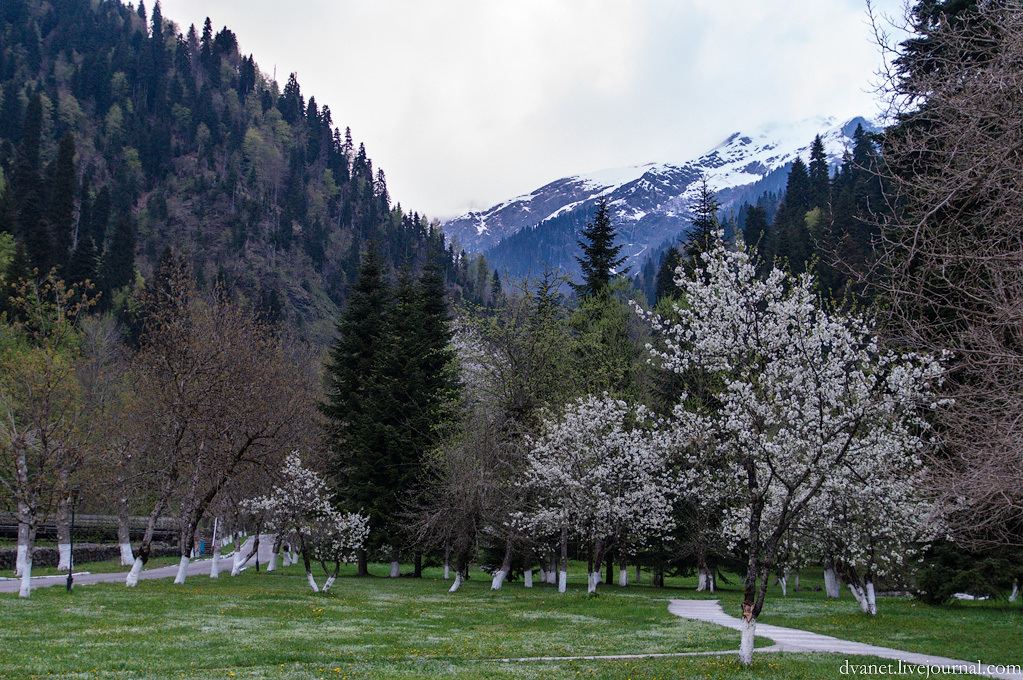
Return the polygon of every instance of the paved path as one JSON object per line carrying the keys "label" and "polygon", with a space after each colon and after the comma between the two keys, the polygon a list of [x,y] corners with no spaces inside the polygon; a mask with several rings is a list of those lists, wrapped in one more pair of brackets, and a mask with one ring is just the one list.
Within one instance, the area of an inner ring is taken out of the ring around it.
{"label": "paved path", "polygon": [[[123,572],[99,573],[75,573],[74,578],[74,586],[87,585],[102,582],[125,582],[128,571]],[[139,579],[157,579],[172,578],[176,576],[178,568],[177,564],[169,566],[143,570]],[[34,577],[30,581],[32,589],[55,586],[66,587],[67,575]],[[211,569],[210,559],[199,559],[190,562],[187,572],[188,576],[209,576]],[[5,578],[0,580],[0,593],[16,593],[20,591],[20,578]],[[220,560],[218,566],[218,573],[231,571],[234,559],[224,555]]]}
{"label": "paved path", "polygon": [[[757,623],[756,634],[773,640],[776,644],[770,647],[758,648],[757,652],[783,651],[788,652],[825,652],[850,655],[867,655],[900,661],[915,668],[905,675],[916,675],[915,666],[953,666],[966,667],[978,675],[1009,680],[1023,680],[1023,672],[980,662],[976,660],[966,661],[893,649],[840,639],[825,635],[769,624]],[[737,630],[742,628],[742,620],[724,613],[717,600],[670,600],[669,612],[680,617],[705,621]],[[899,667],[894,665],[893,670]]]}

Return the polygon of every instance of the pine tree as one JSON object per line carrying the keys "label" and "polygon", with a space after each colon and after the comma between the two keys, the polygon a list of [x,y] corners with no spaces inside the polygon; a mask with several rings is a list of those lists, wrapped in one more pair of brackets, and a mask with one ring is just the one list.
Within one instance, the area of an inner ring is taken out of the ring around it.
{"label": "pine tree", "polygon": [[813,207],[821,208],[827,213],[830,202],[830,170],[822,139],[818,133],[812,142],[810,152],[810,160],[808,172],[810,189],[809,203]]}
{"label": "pine tree", "polygon": [[616,270],[627,258],[617,256],[622,246],[614,244],[616,232],[611,222],[606,198],[598,200],[596,212],[592,222],[588,223],[581,233],[584,240],[578,242],[583,252],[583,257],[576,257],[582,270],[583,284],[572,284],[576,292],[581,298],[606,295],[612,276],[624,274],[627,270]]}

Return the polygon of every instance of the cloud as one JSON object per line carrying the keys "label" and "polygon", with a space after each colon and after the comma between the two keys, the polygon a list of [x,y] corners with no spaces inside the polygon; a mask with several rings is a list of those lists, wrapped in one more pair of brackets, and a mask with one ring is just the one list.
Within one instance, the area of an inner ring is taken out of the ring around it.
{"label": "cloud", "polygon": [[[337,125],[349,125],[387,175],[391,192],[405,206],[439,216],[451,215],[473,205],[480,208],[564,175],[619,165],[687,157],[703,151],[737,129],[775,120],[790,120],[822,113],[850,116],[870,112],[869,80],[880,58],[869,37],[864,3],[854,0],[790,0],[784,3],[755,0],[296,0],[285,5],[274,0],[163,0],[163,13],[184,26],[210,16],[216,28],[227,24],[266,72],[276,67],[279,82],[296,70],[305,95],[330,106]],[[898,11],[898,0],[881,0],[882,9]]]}

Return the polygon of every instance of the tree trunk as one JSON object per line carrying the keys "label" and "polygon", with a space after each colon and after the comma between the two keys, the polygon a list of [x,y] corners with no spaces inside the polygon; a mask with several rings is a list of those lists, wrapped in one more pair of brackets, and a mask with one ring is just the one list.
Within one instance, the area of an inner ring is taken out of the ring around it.
{"label": "tree trunk", "polygon": [[367,550],[361,547],[358,551],[358,559],[357,576],[368,576],[368,559]]}
{"label": "tree trunk", "polygon": [[652,582],[655,587],[664,587],[664,581],[663,564],[657,564],[654,568],[654,574],[653,572]]}
{"label": "tree trunk", "polygon": [[398,578],[400,575],[400,564],[399,560],[400,556],[400,550],[396,547],[392,547],[391,552],[390,574],[390,578]]}
{"label": "tree trunk", "polygon": [[626,587],[628,584],[628,575],[627,556],[624,550],[619,550],[619,587]]}
{"label": "tree trunk", "polygon": [[327,592],[332,586],[336,580],[339,573],[340,567],[340,562],[336,560],[334,570],[328,577],[323,587],[321,592]]}
{"label": "tree trunk", "polygon": [[635,567],[635,581],[638,585],[640,582],[641,572],[641,568],[639,563],[637,562],[636,566]]}
{"label": "tree trunk", "polygon": [[219,563],[221,558],[220,539],[213,538],[213,551],[212,555],[210,577],[213,578],[219,578]]}
{"label": "tree trunk", "polygon": [[750,666],[752,662],[755,640],[756,619],[751,615],[748,619],[744,614],[741,632],[741,640],[739,652],[739,661],[740,665]]}
{"label": "tree trunk", "polygon": [[300,546],[301,554],[307,577],[307,582],[312,591],[316,593],[320,591],[316,583],[312,570],[308,549],[303,540]]}
{"label": "tree trunk", "polygon": [[181,554],[178,569],[174,582],[176,584],[184,584],[187,576],[187,569],[189,564],[190,558],[188,554]]}
{"label": "tree trunk", "polygon": [[799,591],[800,588],[799,583],[800,574],[799,569],[796,569],[793,576],[793,585],[794,591]]}
{"label": "tree trunk", "polygon": [[63,471],[58,475],[59,482],[56,492],[54,520],[56,525],[57,537],[57,544],[59,556],[58,570],[67,571],[71,569],[70,505],[69,507],[67,471]]}
{"label": "tree trunk", "polygon": [[600,571],[604,556],[603,551],[604,543],[603,539],[597,538],[594,542],[591,560],[593,567],[593,571],[589,574],[588,583],[588,594],[596,594],[597,590],[597,586],[600,581],[601,576]]}
{"label": "tree trunk", "polygon": [[19,502],[19,512],[18,539],[16,563],[14,576],[19,577],[23,574],[28,557],[29,551],[29,538],[30,514],[28,507]]}
{"label": "tree trunk", "polygon": [[614,566],[613,551],[608,551],[605,558],[606,566],[606,576],[603,581],[608,585],[612,584],[614,581],[614,573],[613,575]]}
{"label": "tree trunk", "polygon": [[511,565],[513,546],[513,540],[510,534],[506,540],[506,549],[501,566],[494,574],[492,581],[492,590],[501,590],[503,583],[511,569]]}
{"label": "tree trunk", "polygon": [[177,477],[176,466],[164,481],[159,498],[148,516],[146,528],[133,565],[126,578],[126,587],[135,587],[144,566],[149,560],[151,553],[151,546],[156,524],[161,516],[173,490]]}
{"label": "tree trunk", "polygon": [[24,598],[29,598],[31,594],[31,576],[35,536],[35,527],[30,523],[27,529],[26,536],[25,555],[22,565],[21,578],[19,593],[19,597]]}
{"label": "tree trunk", "polygon": [[825,590],[827,598],[840,598],[840,585],[836,576],[833,556],[829,549],[824,552],[824,558],[822,564],[824,570]]}
{"label": "tree trunk", "polygon": [[560,558],[560,565],[558,583],[559,592],[563,593],[567,592],[568,561],[568,532],[567,526],[562,528],[561,533]]}
{"label": "tree trunk", "polygon": [[778,579],[780,582],[781,587],[783,596],[787,596],[787,584],[789,576],[789,571],[788,567],[784,567],[778,575]]}
{"label": "tree trunk", "polygon": [[450,556],[451,550],[450,545],[446,544],[444,550],[444,580],[450,580]]}
{"label": "tree trunk", "polygon": [[876,616],[877,609],[874,584],[872,580],[868,580],[866,584],[866,596],[868,607],[867,613],[872,616]]}
{"label": "tree trunk", "polygon": [[705,547],[702,542],[698,544],[697,551],[698,583],[697,592],[701,592],[709,589],[709,569],[707,564]]}
{"label": "tree trunk", "polygon": [[278,558],[282,543],[282,539],[280,535],[277,535],[274,541],[266,571],[269,573],[277,570],[278,564]]}
{"label": "tree trunk", "polygon": [[1013,589],[1007,601],[1014,602],[1018,600],[1019,594],[1019,586],[1018,581],[1014,580],[1013,585]]}
{"label": "tree trunk", "polygon": [[414,554],[414,567],[413,578],[422,578],[423,560],[423,555],[421,551],[416,551]]}
{"label": "tree trunk", "polygon": [[459,551],[457,559],[455,579],[448,593],[454,593],[459,590],[463,583],[468,570],[469,562],[469,549],[468,546]]}

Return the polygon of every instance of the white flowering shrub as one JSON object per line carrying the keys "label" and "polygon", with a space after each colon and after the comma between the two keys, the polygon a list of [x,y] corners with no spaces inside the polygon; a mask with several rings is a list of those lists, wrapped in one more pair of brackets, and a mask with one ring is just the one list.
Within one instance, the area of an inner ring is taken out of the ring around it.
{"label": "white flowering shrub", "polygon": [[[915,456],[923,444],[921,436],[928,428],[921,412],[935,406],[932,388],[940,379],[942,367],[935,358],[914,354],[901,354],[881,348],[870,324],[860,318],[825,311],[818,303],[811,275],[796,279],[775,268],[762,281],[741,241],[735,249],[726,248],[718,231],[716,248],[704,255],[705,273],[691,280],[676,274],[687,305],[676,307],[677,321],[650,317],[664,347],[648,349],[669,371],[711,371],[721,378],[714,409],[697,408],[685,401],[676,408],[677,428],[693,440],[704,439],[704,446],[691,448],[689,467],[700,472],[686,479],[708,501],[729,500],[724,529],[735,544],[741,540],[749,552],[743,613],[751,629],[763,603],[768,578],[787,534],[820,496],[843,493],[843,484],[860,483],[844,471],[874,471],[887,459]],[[743,661],[752,658],[752,636],[748,652]]]}
{"label": "white flowering shrub", "polygon": [[354,561],[369,534],[369,518],[355,513],[338,511],[331,504],[329,487],[317,473],[302,466],[299,452],[293,451],[286,459],[280,474],[280,481],[268,494],[243,502],[244,510],[263,517],[268,531],[297,546],[303,557],[311,587],[316,590],[309,563],[314,559],[324,562],[331,561],[337,563]]}

